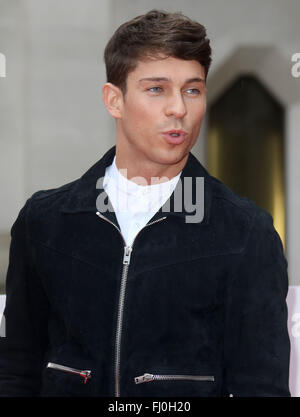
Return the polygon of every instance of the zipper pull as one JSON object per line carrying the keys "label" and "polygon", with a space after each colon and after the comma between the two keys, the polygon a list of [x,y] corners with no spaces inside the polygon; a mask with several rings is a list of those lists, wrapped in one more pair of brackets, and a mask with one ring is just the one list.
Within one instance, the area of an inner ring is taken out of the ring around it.
{"label": "zipper pull", "polygon": [[91,371],[81,371],[80,373],[80,377],[81,375],[84,379],[84,384],[86,384],[88,378],[89,380],[91,377]]}
{"label": "zipper pull", "polygon": [[124,246],[124,251],[123,264],[125,264],[129,265],[130,261],[131,254],[132,250],[132,247],[130,246]]}
{"label": "zipper pull", "polygon": [[145,373],[145,374],[141,376],[135,377],[135,383],[138,384],[146,382],[149,382],[153,380],[154,379],[154,375],[153,374]]}

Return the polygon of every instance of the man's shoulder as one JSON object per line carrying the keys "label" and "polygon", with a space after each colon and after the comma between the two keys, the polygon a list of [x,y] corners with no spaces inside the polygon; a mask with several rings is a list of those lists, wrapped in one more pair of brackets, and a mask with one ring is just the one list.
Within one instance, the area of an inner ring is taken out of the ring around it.
{"label": "man's shoulder", "polygon": [[210,180],[212,196],[212,215],[220,219],[223,219],[224,227],[227,223],[227,227],[243,227],[244,231],[249,233],[253,228],[257,228],[263,231],[274,231],[273,217],[267,210],[259,206],[251,199],[245,196],[239,195],[217,178],[210,175]]}
{"label": "man's shoulder", "polygon": [[[56,216],[56,214],[64,205],[68,198],[69,193],[77,183],[78,179],[72,181],[55,188],[47,189],[42,189],[35,192],[30,196],[29,196],[24,204],[21,208],[11,228],[11,234],[17,229],[25,227],[26,231],[30,229],[29,225],[36,224],[34,225],[48,224],[51,217]],[[44,220],[47,218],[46,223]]]}
{"label": "man's shoulder", "polygon": [[79,179],[72,180],[74,181],[66,183],[54,188],[45,189],[41,189],[34,192],[27,200],[25,205],[22,210],[27,214],[27,217],[35,222],[42,221],[47,217],[48,221],[52,218],[54,219],[61,210],[65,205],[69,199],[70,195],[78,183]]}
{"label": "man's shoulder", "polygon": [[97,185],[99,180],[105,176],[105,167],[112,157],[115,147],[111,147],[106,153],[84,172],[83,171],[82,175],[71,181],[54,188],[45,189],[41,189],[33,193],[28,200],[30,206],[38,208],[43,206],[46,210],[47,204],[50,204],[52,209],[56,209],[60,211],[60,209],[66,207],[66,203],[76,203],[74,207],[68,206],[72,210],[78,209],[77,205],[82,203],[82,208],[87,208],[88,204],[90,208],[94,203],[93,198],[96,202],[96,198],[94,195],[94,191],[99,188]]}
{"label": "man's shoulder", "polygon": [[48,189],[41,189],[33,193],[30,198],[31,201],[39,201],[44,199],[55,198],[59,195],[66,196],[73,188],[79,180],[80,179],[76,179],[70,182],[69,182],[57,187]]}

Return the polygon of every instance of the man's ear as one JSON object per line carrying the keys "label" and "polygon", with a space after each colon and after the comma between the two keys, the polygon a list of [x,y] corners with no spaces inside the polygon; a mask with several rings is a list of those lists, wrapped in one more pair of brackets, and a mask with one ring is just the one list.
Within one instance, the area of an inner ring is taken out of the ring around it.
{"label": "man's ear", "polygon": [[102,98],[105,105],[109,113],[115,118],[121,118],[122,113],[121,112],[122,108],[123,98],[122,92],[118,87],[111,83],[105,83],[102,88]]}

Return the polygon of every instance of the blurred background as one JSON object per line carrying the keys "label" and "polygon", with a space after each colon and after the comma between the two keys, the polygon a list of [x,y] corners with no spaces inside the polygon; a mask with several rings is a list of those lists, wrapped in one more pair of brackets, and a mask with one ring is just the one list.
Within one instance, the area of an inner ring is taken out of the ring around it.
{"label": "blurred background", "polygon": [[11,227],[26,199],[38,190],[58,187],[79,177],[115,143],[115,125],[102,103],[101,92],[102,84],[106,81],[103,54],[104,47],[115,29],[123,22],[154,8],[181,12],[203,24],[211,41],[213,60],[207,81],[208,97],[207,112],[199,138],[192,152],[209,171],[236,192],[253,200],[272,214],[275,226],[281,237],[288,262],[290,285],[300,285],[300,258],[298,251],[300,228],[300,192],[300,144],[298,135],[300,127],[300,67],[296,72],[295,54],[300,53],[300,0],[185,0],[0,0],[0,116],[0,183],[1,195],[0,228],[0,293],[4,293],[4,283],[7,269]]}

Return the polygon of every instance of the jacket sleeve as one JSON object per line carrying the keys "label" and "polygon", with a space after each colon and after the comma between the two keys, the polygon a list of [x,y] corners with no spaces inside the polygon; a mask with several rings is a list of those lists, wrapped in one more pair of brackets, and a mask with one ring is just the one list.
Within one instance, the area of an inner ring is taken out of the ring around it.
{"label": "jacket sleeve", "polygon": [[31,242],[27,233],[27,219],[31,199],[28,199],[25,205],[21,210],[11,229],[11,240],[9,256],[9,263],[6,280],[6,303],[4,311],[5,323],[5,337],[0,337],[0,396],[34,396],[39,394],[41,379],[41,374],[44,352],[47,345],[47,325],[48,303],[32,261],[31,250]]}
{"label": "jacket sleeve", "polygon": [[261,211],[254,221],[248,236],[245,248],[241,254],[237,255],[240,259],[232,275],[230,284],[227,289],[225,308],[224,363],[224,383],[223,392],[225,396],[264,397],[273,397],[290,396],[289,385],[289,373],[290,343],[287,326],[287,310],[286,299],[288,287],[287,263],[280,238],[273,225],[273,219],[267,212]]}

